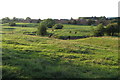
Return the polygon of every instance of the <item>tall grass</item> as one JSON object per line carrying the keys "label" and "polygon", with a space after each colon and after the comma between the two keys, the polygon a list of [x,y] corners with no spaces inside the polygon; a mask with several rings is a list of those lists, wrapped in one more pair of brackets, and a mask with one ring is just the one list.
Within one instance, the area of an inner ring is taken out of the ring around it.
{"label": "tall grass", "polygon": [[[3,71],[3,78],[30,78],[28,79],[37,78],[118,78],[118,38],[116,37],[92,37],[79,39],[73,40],[64,40],[52,38],[38,36],[36,35],[27,35],[22,33],[27,32],[33,32],[37,30],[36,28],[32,27],[15,27],[3,26],[3,30],[2,47],[3,50],[2,55],[3,63],[2,67]],[[86,35],[91,33],[90,28],[90,26],[80,26],[68,25],[64,25],[64,29],[60,30],[56,30],[52,33],[64,36],[69,35],[75,36],[78,35]],[[71,30],[73,31],[71,32],[78,31],[78,34],[67,33]],[[51,29],[48,29],[48,32],[51,32]]]}

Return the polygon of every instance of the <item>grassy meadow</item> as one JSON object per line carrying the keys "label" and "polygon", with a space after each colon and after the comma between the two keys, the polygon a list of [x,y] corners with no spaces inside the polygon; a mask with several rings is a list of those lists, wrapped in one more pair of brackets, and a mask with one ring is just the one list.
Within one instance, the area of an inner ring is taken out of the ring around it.
{"label": "grassy meadow", "polygon": [[[100,37],[92,37],[93,33],[91,29],[97,27],[95,26],[90,26],[70,25],[64,24],[64,28],[52,31],[49,27],[48,32],[51,33],[55,33],[52,35],[57,37],[74,36],[91,36],[89,37],[78,39],[72,39],[68,40],[68,39],[64,40],[52,37],[50,38],[46,36],[40,36],[33,34],[37,29],[36,25],[35,23],[36,26],[32,27],[27,27],[13,26],[15,27],[7,26],[2,26],[2,32],[1,30],[2,38],[2,71],[3,69],[2,74],[3,78],[30,78],[28,79],[37,78],[118,78],[118,37],[112,37],[108,36]],[[26,33],[30,33],[31,34],[26,34]],[[17,24],[20,25],[20,23]],[[26,24],[29,25],[31,24]],[[74,33],[77,32],[76,34]]]}

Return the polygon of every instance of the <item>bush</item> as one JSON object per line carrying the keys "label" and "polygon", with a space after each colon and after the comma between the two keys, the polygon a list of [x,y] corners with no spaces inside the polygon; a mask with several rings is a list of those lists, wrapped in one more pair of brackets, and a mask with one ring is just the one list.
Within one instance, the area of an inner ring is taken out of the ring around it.
{"label": "bush", "polygon": [[63,27],[63,25],[61,24],[56,24],[52,27],[55,29],[62,29]]}
{"label": "bush", "polygon": [[10,21],[9,26],[16,26],[16,23],[12,22],[11,23]]}
{"label": "bush", "polygon": [[116,33],[119,33],[119,28],[117,23],[110,23],[112,24],[108,24],[106,27],[106,31],[107,35],[112,36]]}
{"label": "bush", "polygon": [[103,25],[104,24],[100,24],[98,25],[96,30],[94,30],[94,36],[98,36],[96,37],[100,36],[103,36],[105,31],[105,29]]}
{"label": "bush", "polygon": [[47,29],[46,24],[43,22],[41,22],[38,27],[37,35],[38,33],[38,35],[42,35],[43,36],[47,34],[47,30],[46,32]]}

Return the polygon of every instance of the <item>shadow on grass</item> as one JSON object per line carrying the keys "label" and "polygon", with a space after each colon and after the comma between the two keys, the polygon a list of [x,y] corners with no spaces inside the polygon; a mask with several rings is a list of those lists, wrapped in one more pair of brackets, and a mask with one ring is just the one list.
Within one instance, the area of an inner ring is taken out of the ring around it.
{"label": "shadow on grass", "polygon": [[[48,33],[44,36],[51,38],[54,38],[59,39],[66,40],[70,39],[69,40],[79,39],[91,37],[93,36],[58,36],[53,34],[55,33]],[[35,32],[25,32],[22,34],[29,35],[37,35],[37,34],[36,30]]]}
{"label": "shadow on grass", "polygon": [[3,30],[8,31],[12,31],[16,29],[17,28],[3,28]]}
{"label": "shadow on grass", "polygon": [[7,34],[5,33],[0,33],[1,34]]}
{"label": "shadow on grass", "polygon": [[29,35],[36,35],[36,31],[32,32],[25,32],[22,34]]}
{"label": "shadow on grass", "polygon": [[87,38],[91,36],[59,36],[57,37],[58,39],[67,40],[67,39],[72,40],[76,39]]}
{"label": "shadow on grass", "polygon": [[50,55],[43,54],[42,52],[38,52],[34,50],[30,50],[30,52],[26,51],[22,51],[13,49],[3,48],[3,57],[2,55],[3,61],[3,72],[2,70],[3,79],[6,78],[39,78],[118,78],[117,71],[117,69],[111,69],[107,67],[100,67],[103,65],[94,65],[85,63],[81,64],[75,64],[75,62],[71,59],[62,58],[62,56],[58,56],[57,53],[55,55],[54,53]]}
{"label": "shadow on grass", "polygon": [[2,28],[5,29],[17,29],[15,28]]}
{"label": "shadow on grass", "polygon": [[[33,31],[35,32],[25,32],[22,34],[29,35],[37,35],[37,31]],[[48,38],[52,37],[53,33],[48,33],[42,37],[46,36],[44,37],[50,37]]]}

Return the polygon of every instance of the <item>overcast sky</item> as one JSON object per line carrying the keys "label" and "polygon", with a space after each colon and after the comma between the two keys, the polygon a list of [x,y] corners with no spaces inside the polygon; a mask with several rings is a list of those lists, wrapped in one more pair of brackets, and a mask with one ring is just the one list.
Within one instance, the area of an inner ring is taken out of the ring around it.
{"label": "overcast sky", "polygon": [[1,10],[0,14],[0,18],[7,17],[14,18],[12,17],[23,18],[30,17],[36,19],[40,18],[41,19],[51,18],[54,19],[70,19],[71,17],[75,18],[82,17],[89,17],[94,16],[101,17],[99,16],[113,17],[117,17],[118,15],[118,3],[120,0],[0,0],[0,10]]}

